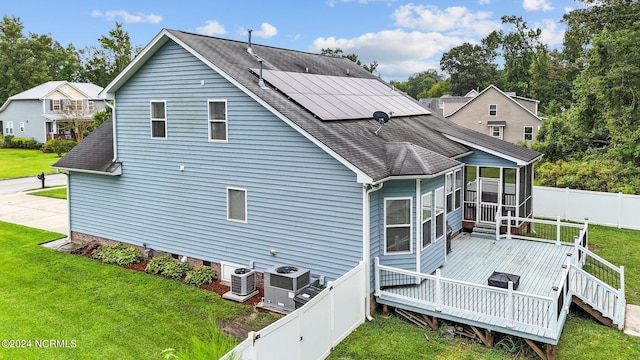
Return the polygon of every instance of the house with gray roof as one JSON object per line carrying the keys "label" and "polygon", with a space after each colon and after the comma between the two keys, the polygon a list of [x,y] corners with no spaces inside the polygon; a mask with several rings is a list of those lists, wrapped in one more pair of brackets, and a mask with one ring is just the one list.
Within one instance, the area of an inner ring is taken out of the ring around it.
{"label": "house with gray roof", "polygon": [[[219,268],[224,280],[233,269],[244,267],[262,272],[276,264],[289,264],[312,270],[310,274],[336,280],[362,261],[371,265],[376,257],[385,265],[430,274],[446,262],[449,236],[482,222],[493,223],[497,212],[531,216],[532,208],[533,163],[543,155],[447,121],[347,59],[163,29],[101,94],[114,103],[113,117],[53,166],[69,173],[70,239],[74,242],[115,241],[158,250]],[[368,287],[373,292],[373,274]]]}
{"label": "house with gray roof", "polygon": [[103,88],[91,83],[82,83],[63,81],[50,81],[9,97],[5,103],[0,107],[0,126],[4,135],[12,135],[16,137],[31,138],[43,143],[50,139],[60,137],[73,139],[73,128],[65,125],[73,118],[81,118],[91,122],[94,113],[105,109],[104,100],[97,97]]}
{"label": "house with gray roof", "polygon": [[538,115],[538,107],[539,101],[517,95],[512,92],[504,92],[495,86],[491,85],[481,91],[472,90],[463,96],[453,96],[445,95],[439,98],[420,99],[421,103],[425,106],[457,124],[479,132],[487,134],[493,137],[513,143],[525,142],[529,143],[534,141],[540,128],[542,119]]}

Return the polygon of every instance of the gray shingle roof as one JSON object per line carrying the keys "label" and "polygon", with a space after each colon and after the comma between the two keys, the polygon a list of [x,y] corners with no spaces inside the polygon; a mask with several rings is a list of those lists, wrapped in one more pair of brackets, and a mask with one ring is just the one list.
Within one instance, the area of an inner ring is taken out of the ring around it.
{"label": "gray shingle roof", "polygon": [[112,162],[114,156],[113,139],[113,120],[109,118],[61,159],[55,163],[52,167],[62,169],[74,169],[109,174],[116,173],[121,164]]}
{"label": "gray shingle roof", "polygon": [[[154,40],[159,44],[167,38],[174,40],[196,55],[245,90],[272,108],[318,143],[322,144],[375,182],[393,176],[428,176],[461,164],[453,159],[470,152],[469,144],[482,148],[486,147],[498,153],[526,162],[536,159],[540,154],[531,150],[519,147],[464,128],[433,114],[399,117],[394,117],[375,134],[380,124],[373,120],[356,120],[322,121],[309,111],[292,101],[286,95],[272,88],[264,89],[259,86],[257,75],[249,69],[258,68],[258,59],[247,51],[247,43],[173,30],[165,30]],[[252,52],[263,60],[264,70],[274,70],[336,76],[344,76],[382,80],[347,59],[253,44]],[[115,93],[141,65],[134,62],[131,66],[104,90],[109,94]],[[398,151],[406,151],[402,162]],[[465,145],[451,138],[463,138]],[[397,143],[407,143],[412,145],[397,146]],[[383,111],[387,109],[371,109],[371,113],[378,110]],[[154,41],[146,49],[153,49]],[[146,56],[153,56],[143,52],[142,60]]]}

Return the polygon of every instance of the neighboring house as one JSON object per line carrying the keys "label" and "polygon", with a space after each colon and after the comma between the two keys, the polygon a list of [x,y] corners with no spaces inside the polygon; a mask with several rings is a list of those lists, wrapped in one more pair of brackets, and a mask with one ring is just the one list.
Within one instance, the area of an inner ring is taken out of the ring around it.
{"label": "neighboring house", "polygon": [[516,143],[524,141],[529,142],[535,141],[536,136],[541,124],[542,119],[538,116],[538,107],[539,101],[518,96],[514,93],[503,92],[492,84],[479,93],[473,90],[463,96],[450,96],[446,95],[440,98],[419,100],[431,110],[437,111],[446,118],[460,125],[505,141]]}
{"label": "neighboring house", "polygon": [[72,119],[80,117],[92,121],[93,114],[104,109],[104,99],[99,99],[98,94],[103,90],[99,86],[89,83],[78,83],[63,81],[51,81],[9,97],[0,109],[0,121],[4,135],[12,135],[16,137],[32,138],[41,143],[56,137],[74,138],[73,130],[64,124]]}

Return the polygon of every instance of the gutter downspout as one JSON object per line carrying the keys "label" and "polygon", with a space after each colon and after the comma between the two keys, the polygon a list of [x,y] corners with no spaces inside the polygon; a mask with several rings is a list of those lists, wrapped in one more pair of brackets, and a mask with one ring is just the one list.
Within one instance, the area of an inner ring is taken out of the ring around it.
{"label": "gutter downspout", "polygon": [[369,197],[370,193],[380,190],[384,184],[383,182],[376,185],[373,185],[368,189],[369,184],[363,185],[363,260],[365,267],[365,283],[366,293],[365,302],[365,316],[368,321],[373,321],[374,319],[371,315],[371,307],[370,290],[370,258],[371,253],[370,234],[370,204]]}

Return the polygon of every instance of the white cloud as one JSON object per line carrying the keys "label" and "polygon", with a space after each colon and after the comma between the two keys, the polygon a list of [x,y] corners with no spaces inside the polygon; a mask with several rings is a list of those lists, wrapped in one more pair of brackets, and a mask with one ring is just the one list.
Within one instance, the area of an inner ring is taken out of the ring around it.
{"label": "white cloud", "polygon": [[225,27],[217,21],[213,20],[207,20],[205,26],[197,27],[196,30],[197,33],[205,35],[221,35],[226,33]]}
{"label": "white cloud", "polygon": [[277,28],[272,25],[268,23],[262,23],[260,29],[261,30],[254,31],[253,34],[258,37],[266,38],[270,38],[276,35],[278,31]]}
{"label": "white cloud", "polygon": [[553,10],[553,8],[550,3],[546,0],[523,0],[522,4],[523,8],[527,11],[548,11]]}
{"label": "white cloud", "polygon": [[541,42],[547,44],[552,48],[558,45],[562,44],[564,36],[565,30],[560,28],[557,21],[550,19],[544,19],[539,23],[535,24],[535,27],[541,29]]}
{"label": "white cloud", "polygon": [[482,5],[490,4],[491,1],[489,0],[479,0],[479,4]]}
{"label": "white cloud", "polygon": [[394,11],[393,16],[397,25],[402,27],[429,31],[446,32],[456,35],[479,37],[489,34],[490,32],[501,28],[501,22],[491,19],[492,13],[483,11],[473,12],[468,8],[461,6],[450,7],[443,9],[430,5],[420,5],[408,4],[401,6]]}
{"label": "white cloud", "polygon": [[434,32],[421,32],[417,31],[409,32],[397,29],[364,34],[355,38],[348,39],[331,37],[327,38],[318,38],[313,41],[310,51],[318,53],[324,48],[341,48],[345,54],[353,53],[357,54],[359,59],[364,63],[378,62],[379,66],[376,72],[383,76],[387,80],[406,80],[411,74],[432,69],[439,70],[440,54],[469,40],[453,36],[449,36]]}
{"label": "white cloud", "polygon": [[117,18],[122,18],[123,23],[147,23],[156,24],[162,21],[163,17],[152,13],[148,14],[144,14],[140,13],[136,14],[131,14],[126,11],[122,10],[110,10],[103,13],[102,11],[95,10],[90,14],[94,17],[98,17],[106,19],[104,20],[112,21]]}

